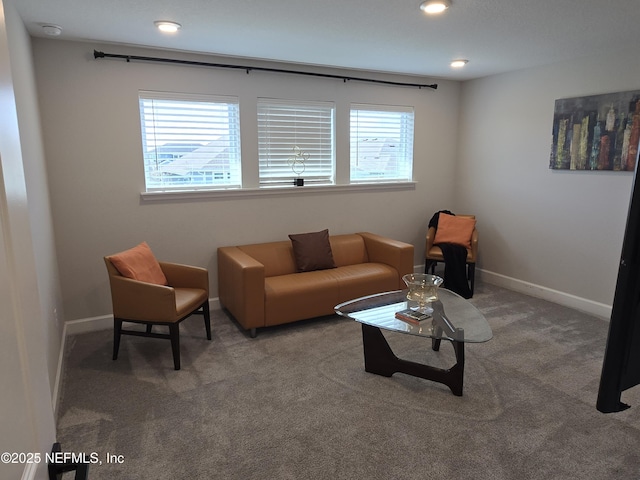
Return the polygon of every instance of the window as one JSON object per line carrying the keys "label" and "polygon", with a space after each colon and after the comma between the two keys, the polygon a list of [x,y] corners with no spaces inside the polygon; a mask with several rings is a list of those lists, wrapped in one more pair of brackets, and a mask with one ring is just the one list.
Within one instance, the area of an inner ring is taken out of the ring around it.
{"label": "window", "polygon": [[240,132],[239,117],[239,106],[237,98],[150,92],[140,92],[139,96],[146,191],[207,189],[216,188],[239,188],[241,184]]}
{"label": "window", "polygon": [[358,183],[399,181],[412,181],[414,121],[414,113],[413,108],[409,107],[362,105],[352,105],[350,115],[350,183]]}
{"label": "window", "polygon": [[292,185],[295,178],[304,178],[304,185],[328,185],[334,183],[335,158],[334,137],[334,116],[335,108],[333,103],[323,102],[284,101],[269,99],[259,99],[258,106],[259,183],[261,187]]}

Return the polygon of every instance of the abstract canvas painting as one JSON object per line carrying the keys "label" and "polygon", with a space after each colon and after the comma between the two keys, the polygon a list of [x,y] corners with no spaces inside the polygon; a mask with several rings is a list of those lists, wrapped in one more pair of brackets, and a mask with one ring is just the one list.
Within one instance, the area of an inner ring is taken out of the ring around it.
{"label": "abstract canvas painting", "polygon": [[549,168],[558,170],[621,171],[634,171],[638,155],[638,149],[640,142],[640,90],[607,94],[561,99],[555,101],[551,152]]}

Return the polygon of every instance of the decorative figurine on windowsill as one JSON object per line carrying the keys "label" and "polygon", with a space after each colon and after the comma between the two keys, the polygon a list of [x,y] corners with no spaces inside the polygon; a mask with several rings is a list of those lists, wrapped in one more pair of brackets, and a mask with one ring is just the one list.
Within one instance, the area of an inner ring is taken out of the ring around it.
{"label": "decorative figurine on windowsill", "polygon": [[309,157],[309,153],[301,150],[299,146],[295,145],[293,148],[294,155],[287,160],[293,172],[299,177],[294,179],[293,184],[296,186],[304,186],[304,179],[299,176],[304,172],[306,167],[305,164]]}

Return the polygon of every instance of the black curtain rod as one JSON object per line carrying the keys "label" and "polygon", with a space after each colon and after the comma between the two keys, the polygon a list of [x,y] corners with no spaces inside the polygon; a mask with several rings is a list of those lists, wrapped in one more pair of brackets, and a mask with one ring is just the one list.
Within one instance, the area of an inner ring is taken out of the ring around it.
{"label": "black curtain rod", "polygon": [[337,79],[343,80],[344,82],[353,81],[367,82],[397,86],[437,89],[438,84],[420,84],[397,82],[365,78],[357,77],[351,77],[338,75],[308,72],[282,69],[224,64],[212,63],[184,60],[154,57],[141,56],[118,54],[110,54],[94,50],[94,58],[113,58],[124,59],[128,62],[133,60],[164,63],[169,63],[186,65],[245,70],[247,74],[253,71],[259,71],[300,75]]}

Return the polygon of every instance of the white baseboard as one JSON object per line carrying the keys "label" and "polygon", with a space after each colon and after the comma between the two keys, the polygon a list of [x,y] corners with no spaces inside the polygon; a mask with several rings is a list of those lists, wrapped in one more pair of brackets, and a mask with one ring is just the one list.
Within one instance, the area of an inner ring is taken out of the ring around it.
{"label": "white baseboard", "polygon": [[89,318],[73,320],[65,322],[65,326],[64,328],[66,336],[75,335],[94,331],[105,330],[113,328],[113,315],[105,315],[103,316],[91,317]]}
{"label": "white baseboard", "polygon": [[[476,274],[482,281],[538,298],[571,308],[608,320],[611,316],[612,306],[604,304],[566,293],[485,270],[477,269]],[[64,325],[62,342],[53,394],[54,412],[57,412],[57,403],[59,395],[60,378],[63,367],[65,345],[67,336],[113,328],[113,315],[108,315],[68,321]],[[211,310],[221,309],[218,297],[209,300]],[[415,265],[414,272],[424,272],[424,265]]]}
{"label": "white baseboard", "polygon": [[52,397],[52,405],[54,414],[54,418],[57,418],[60,395],[60,387],[62,379],[62,373],[64,370],[64,358],[66,347],[67,337],[71,335],[113,328],[113,315],[68,321],[64,323],[60,349]]}
{"label": "white baseboard", "polygon": [[21,480],[34,480],[36,477],[37,470],[39,464],[37,463],[27,463],[24,470],[22,475]]}
{"label": "white baseboard", "polygon": [[[61,345],[52,397],[54,415],[57,419],[57,412],[60,390],[61,375],[64,370],[64,356],[66,345],[66,341],[68,336],[80,334],[95,331],[113,329],[113,315],[104,315],[95,317],[66,321],[64,324]],[[220,303],[218,298],[209,299],[210,310],[220,310]]]}
{"label": "white baseboard", "polygon": [[58,408],[60,396],[60,388],[61,376],[63,371],[64,365],[64,354],[66,346],[67,330],[67,326],[65,321],[63,328],[61,343],[57,365],[56,375],[52,395],[52,405],[54,416],[54,418],[58,419]]}
{"label": "white baseboard", "polygon": [[477,269],[476,274],[484,282],[499,286],[534,297],[539,298],[564,306],[590,314],[608,320],[611,316],[612,306],[590,300],[570,294],[527,282],[510,277],[485,270]]}
{"label": "white baseboard", "polygon": [[[611,318],[612,306],[604,304],[570,294],[520,280],[486,270],[480,269],[476,269],[476,274],[477,278],[485,282],[534,297],[542,299],[608,320]],[[420,265],[414,265],[414,272],[419,273],[424,272],[424,264]]]}
{"label": "white baseboard", "polygon": [[[113,315],[103,315],[103,316],[67,321],[64,326],[65,337],[71,335],[75,335],[95,331],[113,329]],[[220,303],[218,298],[209,299],[210,310],[220,309]]]}

